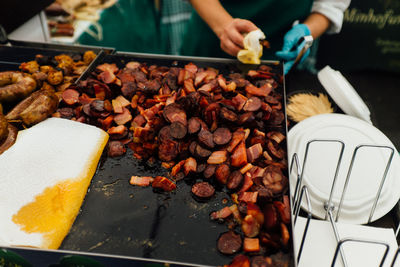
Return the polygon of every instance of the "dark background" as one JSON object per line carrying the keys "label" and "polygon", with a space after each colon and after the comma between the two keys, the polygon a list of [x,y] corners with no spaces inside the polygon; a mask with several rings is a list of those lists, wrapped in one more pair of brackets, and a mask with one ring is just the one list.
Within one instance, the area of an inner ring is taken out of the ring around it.
{"label": "dark background", "polygon": [[8,34],[10,33],[24,23],[37,14],[50,4],[54,2],[54,0],[1,0],[0,15],[0,25],[5,29]]}

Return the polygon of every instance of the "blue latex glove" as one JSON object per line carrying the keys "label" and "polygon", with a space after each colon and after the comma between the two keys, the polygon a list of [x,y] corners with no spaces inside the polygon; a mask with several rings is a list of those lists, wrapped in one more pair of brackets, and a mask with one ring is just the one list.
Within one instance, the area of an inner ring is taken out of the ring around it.
{"label": "blue latex glove", "polygon": [[[292,67],[295,62],[296,58],[305,44],[303,41],[299,46],[295,47],[300,39],[305,36],[310,35],[311,33],[308,27],[304,24],[298,24],[294,26],[293,25],[292,29],[287,32],[284,37],[284,41],[283,46],[281,51],[277,51],[276,54],[277,57],[285,61],[284,66],[284,71],[286,75]],[[300,63],[304,61],[307,56],[308,56],[311,50],[307,49],[302,58]]]}

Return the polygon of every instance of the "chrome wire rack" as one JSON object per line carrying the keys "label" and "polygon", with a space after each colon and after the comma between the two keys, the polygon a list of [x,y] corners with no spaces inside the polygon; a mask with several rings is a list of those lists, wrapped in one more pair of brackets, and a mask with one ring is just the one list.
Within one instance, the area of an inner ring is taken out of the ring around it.
{"label": "chrome wire rack", "polygon": [[[342,191],[339,203],[335,206],[333,202],[334,191],[337,186],[338,172],[342,162],[343,154],[345,147],[345,143],[340,140],[314,139],[307,142],[302,165],[297,153],[294,153],[290,161],[289,176],[292,175],[296,180],[293,196],[290,198],[293,217],[293,228],[296,226],[302,205],[303,205],[304,216],[306,220],[302,236],[298,236],[293,238],[299,238],[300,242],[296,257],[297,266],[301,266],[301,258],[310,228],[312,229],[313,214],[309,191],[306,185],[303,184],[303,178],[305,169],[310,167],[307,164],[310,151],[310,145],[314,143],[329,143],[336,144],[340,147],[336,164],[336,168],[330,190],[329,198],[319,204],[323,206],[325,212],[325,216],[324,220],[330,222],[331,228],[336,241],[336,248],[330,266],[340,266],[349,267],[345,254],[344,244],[350,243],[355,245],[360,244],[367,244],[383,248],[383,253],[378,266],[388,266],[394,267],[398,260],[400,252],[400,247],[398,247],[391,261],[390,265],[387,265],[389,252],[390,248],[390,243],[379,240],[372,240],[361,238],[345,237],[341,237],[337,227],[350,180],[352,175],[353,167],[360,149],[365,148],[388,150],[389,154],[383,174],[370,211],[368,223],[372,221],[386,178],[392,162],[395,149],[389,146],[383,145],[362,144],[355,147],[352,155],[351,160]],[[397,238],[400,228],[400,223],[395,230],[395,235]],[[340,254],[340,264],[338,259]],[[318,267],[321,266],[316,263]]]}

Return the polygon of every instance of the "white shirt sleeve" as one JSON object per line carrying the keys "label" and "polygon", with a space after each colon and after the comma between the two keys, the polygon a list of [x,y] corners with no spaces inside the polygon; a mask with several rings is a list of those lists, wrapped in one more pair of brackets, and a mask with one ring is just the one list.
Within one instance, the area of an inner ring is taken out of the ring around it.
{"label": "white shirt sleeve", "polygon": [[327,31],[327,33],[336,33],[340,32],[342,26],[343,20],[344,12],[348,7],[351,1],[352,0],[315,0],[313,4],[311,12],[316,12],[322,14],[328,18],[331,22],[331,26],[330,27]]}

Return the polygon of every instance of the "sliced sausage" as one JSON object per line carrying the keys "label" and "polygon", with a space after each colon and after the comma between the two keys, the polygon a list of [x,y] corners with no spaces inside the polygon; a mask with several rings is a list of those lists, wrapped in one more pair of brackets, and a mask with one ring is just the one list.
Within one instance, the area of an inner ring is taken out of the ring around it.
{"label": "sliced sausage", "polygon": [[241,249],[242,243],[242,239],[240,235],[232,231],[228,231],[220,235],[217,242],[217,247],[220,252],[224,254],[229,255],[233,254],[237,252]]}
{"label": "sliced sausage", "polygon": [[231,190],[235,190],[239,188],[241,185],[243,181],[243,176],[241,172],[239,171],[235,171],[230,174],[230,175],[227,182],[227,188]]}
{"label": "sliced sausage", "polygon": [[64,102],[68,105],[74,105],[74,104],[79,102],[79,92],[73,89],[66,89],[62,94],[61,96]]}
{"label": "sliced sausage", "polygon": [[203,173],[203,176],[207,179],[211,178],[215,173],[215,171],[217,167],[217,165],[209,164],[208,164],[205,169]]}
{"label": "sliced sausage", "polygon": [[189,119],[188,124],[188,130],[189,134],[193,134],[197,133],[200,129],[201,128],[201,124],[200,119],[196,117],[193,117]]}
{"label": "sliced sausage", "polygon": [[219,128],[213,132],[213,140],[215,144],[220,145],[224,145],[230,142],[231,138],[232,138],[232,134],[228,128]]}
{"label": "sliced sausage", "polygon": [[261,108],[262,102],[258,97],[253,96],[248,99],[243,108],[243,110],[248,112],[249,111],[253,112],[259,110]]}
{"label": "sliced sausage", "polygon": [[126,149],[122,142],[118,141],[110,141],[108,147],[108,156],[113,157],[121,156],[126,153]]}
{"label": "sliced sausage", "polygon": [[189,146],[189,152],[193,155],[195,155],[197,144],[197,142],[196,141],[192,141]]}
{"label": "sliced sausage", "polygon": [[173,122],[170,126],[170,132],[171,136],[177,139],[181,139],[185,137],[187,132],[187,127],[180,122],[176,121],[177,122]]}
{"label": "sliced sausage", "polygon": [[158,149],[158,155],[160,159],[160,160],[168,162],[173,160],[174,159],[175,159],[178,154],[178,143],[172,140],[166,140],[162,142],[161,142]]}
{"label": "sliced sausage", "polygon": [[162,128],[161,129],[158,134],[158,138],[159,142],[163,142],[167,140],[171,140],[172,138],[171,133],[170,126],[165,126]]}
{"label": "sliced sausage", "polygon": [[163,111],[163,115],[166,121],[167,121],[171,123],[176,122],[180,122],[184,125],[186,126],[187,124],[187,117],[185,111],[180,108],[178,104],[173,103],[166,106]]}
{"label": "sliced sausage", "polygon": [[193,185],[191,190],[193,194],[197,197],[201,199],[205,199],[209,198],[213,196],[215,192],[215,190],[213,186],[207,182],[199,182]]}
{"label": "sliced sausage", "polygon": [[195,148],[195,156],[199,157],[200,158],[208,158],[211,154],[213,152],[207,149],[202,147],[201,145],[197,144],[197,146]]}
{"label": "sliced sausage", "polygon": [[198,139],[199,143],[209,148],[213,148],[215,145],[213,139],[213,135],[210,131],[203,129],[202,129],[198,135]]}

